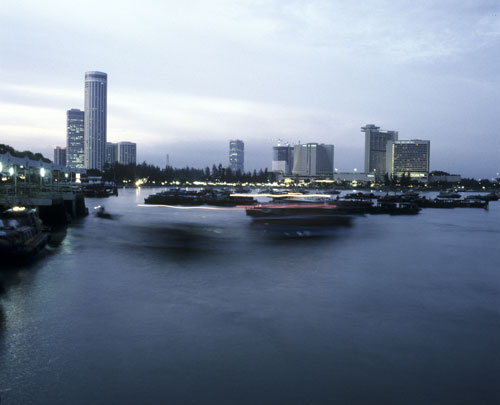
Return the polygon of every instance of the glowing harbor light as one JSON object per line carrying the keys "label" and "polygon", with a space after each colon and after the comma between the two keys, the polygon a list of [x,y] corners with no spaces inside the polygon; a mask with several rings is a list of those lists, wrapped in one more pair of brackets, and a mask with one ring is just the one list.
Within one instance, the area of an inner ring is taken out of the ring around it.
{"label": "glowing harbor light", "polygon": [[40,170],[40,176],[43,177],[45,176],[45,169],[42,167]]}
{"label": "glowing harbor light", "polygon": [[3,166],[1,162],[0,163],[0,174],[2,172],[3,168]]}
{"label": "glowing harbor light", "polygon": [[9,170],[10,177],[11,176],[15,175],[14,174],[14,169],[12,166]]}
{"label": "glowing harbor light", "polygon": [[67,177],[68,179],[69,174],[67,173],[64,174],[66,179]]}

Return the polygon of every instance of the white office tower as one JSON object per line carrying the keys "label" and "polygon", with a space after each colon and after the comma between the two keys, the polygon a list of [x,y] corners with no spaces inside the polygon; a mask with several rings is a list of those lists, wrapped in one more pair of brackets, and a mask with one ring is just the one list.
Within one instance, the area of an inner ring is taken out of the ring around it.
{"label": "white office tower", "polygon": [[314,143],[294,145],[293,169],[292,174],[301,177],[318,177],[333,176],[334,168],[334,145],[330,145]]}
{"label": "white office tower", "polygon": [[102,72],[92,71],[85,73],[85,104],[84,127],[84,163],[86,169],[95,169],[102,170],[106,159],[106,139],[107,117],[107,74]]}
{"label": "white office tower", "polygon": [[135,164],[137,159],[136,160],[137,148],[136,143],[128,142],[118,142],[116,152],[116,158],[119,164],[127,165],[128,164]]}

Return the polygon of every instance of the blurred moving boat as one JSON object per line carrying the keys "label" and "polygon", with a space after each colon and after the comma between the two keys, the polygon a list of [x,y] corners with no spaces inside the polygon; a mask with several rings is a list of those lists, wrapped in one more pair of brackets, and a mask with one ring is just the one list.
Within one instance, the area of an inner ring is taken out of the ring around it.
{"label": "blurred moving boat", "polygon": [[492,192],[488,194],[481,194],[473,195],[469,195],[465,197],[466,200],[470,200],[489,201],[498,201],[500,197],[496,194]]}
{"label": "blurred moving boat", "polygon": [[319,202],[293,201],[283,201],[279,203],[267,204],[259,204],[246,208],[246,215],[252,217],[253,221],[269,224],[278,224],[299,225],[318,226],[347,225],[351,223],[352,218],[346,211],[340,208],[336,203],[330,202]]}
{"label": "blurred moving boat", "polygon": [[437,198],[444,199],[457,199],[461,198],[461,195],[457,193],[452,190],[448,190],[446,191],[442,191],[438,194]]}
{"label": "blurred moving boat", "polygon": [[19,257],[23,257],[32,255],[43,249],[48,241],[49,236],[35,210],[22,207],[14,207],[7,210],[0,215],[0,251],[2,256]]}

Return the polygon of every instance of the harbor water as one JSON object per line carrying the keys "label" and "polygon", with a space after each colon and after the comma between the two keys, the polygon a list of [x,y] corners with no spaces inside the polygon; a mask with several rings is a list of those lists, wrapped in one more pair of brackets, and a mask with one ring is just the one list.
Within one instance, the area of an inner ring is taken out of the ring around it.
{"label": "harbor water", "polygon": [[32,262],[14,265],[1,263],[0,324],[0,404],[329,404],[333,403],[478,404],[500,404],[500,202],[490,202],[490,209],[425,209],[415,216],[370,215],[355,218],[350,226],[340,226],[318,235],[253,225],[242,209],[180,209],[140,205],[153,190],[120,190],[120,196],[106,199],[87,199],[87,206],[104,205],[112,220],[90,215],[58,233],[50,247]]}

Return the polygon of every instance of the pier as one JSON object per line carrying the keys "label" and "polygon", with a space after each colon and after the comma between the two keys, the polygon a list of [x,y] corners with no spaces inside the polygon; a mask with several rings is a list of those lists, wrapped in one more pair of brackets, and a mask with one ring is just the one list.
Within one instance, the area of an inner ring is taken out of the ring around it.
{"label": "pier", "polygon": [[54,164],[49,160],[38,154],[34,155],[28,152],[17,152],[6,146],[0,144],[0,209],[3,210],[15,206],[23,206],[36,208],[42,221],[47,225],[65,224],[76,218],[87,215],[88,211],[85,205],[84,195],[80,184],[78,183],[81,169],[73,169],[63,166]]}

